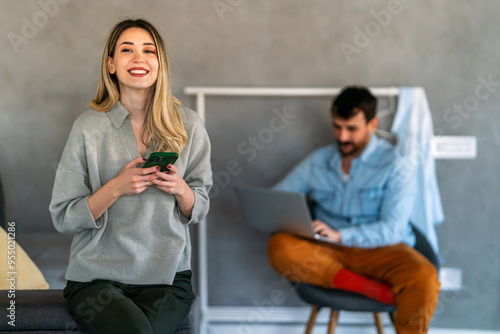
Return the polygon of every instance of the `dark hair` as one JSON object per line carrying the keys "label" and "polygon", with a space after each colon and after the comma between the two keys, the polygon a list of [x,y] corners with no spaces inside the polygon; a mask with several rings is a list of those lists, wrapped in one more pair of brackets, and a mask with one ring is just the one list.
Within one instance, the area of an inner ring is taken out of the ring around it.
{"label": "dark hair", "polygon": [[331,110],[332,116],[334,115],[344,119],[348,119],[356,115],[359,111],[355,109],[360,109],[365,115],[366,122],[368,122],[375,117],[377,105],[377,101],[367,88],[356,86],[348,86],[334,99]]}

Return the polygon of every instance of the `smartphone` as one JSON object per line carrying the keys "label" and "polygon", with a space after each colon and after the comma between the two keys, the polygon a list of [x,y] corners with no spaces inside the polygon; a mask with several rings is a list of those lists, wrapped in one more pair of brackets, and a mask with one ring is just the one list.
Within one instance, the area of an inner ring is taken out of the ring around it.
{"label": "smartphone", "polygon": [[151,153],[147,160],[142,167],[142,168],[146,168],[155,166],[159,166],[161,167],[160,172],[164,172],[168,171],[167,165],[171,164],[173,165],[176,161],[178,158],[178,154],[174,152],[153,152],[155,153]]}

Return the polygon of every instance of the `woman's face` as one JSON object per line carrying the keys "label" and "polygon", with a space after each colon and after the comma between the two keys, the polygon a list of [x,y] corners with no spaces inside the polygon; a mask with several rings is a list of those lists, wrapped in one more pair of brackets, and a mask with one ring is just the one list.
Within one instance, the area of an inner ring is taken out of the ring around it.
{"label": "woman's face", "polygon": [[128,28],[120,36],[116,44],[113,58],[108,57],[108,69],[110,74],[116,74],[120,88],[121,94],[128,89],[144,90],[153,86],[157,79],[159,66],[156,47],[152,37],[148,31],[140,28]]}

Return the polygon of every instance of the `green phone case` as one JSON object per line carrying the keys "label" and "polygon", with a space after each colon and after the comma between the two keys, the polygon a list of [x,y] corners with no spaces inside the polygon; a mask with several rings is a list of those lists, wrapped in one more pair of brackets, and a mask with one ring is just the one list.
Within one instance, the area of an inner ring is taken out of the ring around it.
{"label": "green phone case", "polygon": [[151,153],[147,160],[142,167],[142,168],[146,168],[155,166],[159,166],[161,167],[160,172],[164,172],[168,170],[167,165],[170,164],[174,164],[178,158],[178,154],[174,152],[153,152],[155,153]]}

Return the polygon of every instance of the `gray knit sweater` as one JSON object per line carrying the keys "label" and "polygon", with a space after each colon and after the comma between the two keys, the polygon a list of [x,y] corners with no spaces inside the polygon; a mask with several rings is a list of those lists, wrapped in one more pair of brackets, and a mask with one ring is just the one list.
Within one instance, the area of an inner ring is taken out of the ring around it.
{"label": "gray knit sweater", "polygon": [[[152,186],[137,195],[122,196],[95,222],[88,206],[88,196],[119,174],[126,164],[140,155],[136,143],[128,111],[118,102],[109,112],[99,112],[92,109],[82,114],[74,123],[57,170],[50,208],[53,223],[59,232],[74,235],[66,279],[81,282],[87,282],[97,279],[111,280],[128,284],[171,284],[176,272],[190,269],[191,251],[188,223],[199,222],[209,211],[208,192],[212,184],[209,138],[201,120],[195,112],[185,107],[179,108],[189,140],[174,166],[196,195],[191,219],[187,219],[180,211],[174,196],[166,193]],[[146,157],[152,152],[148,148]]]}

